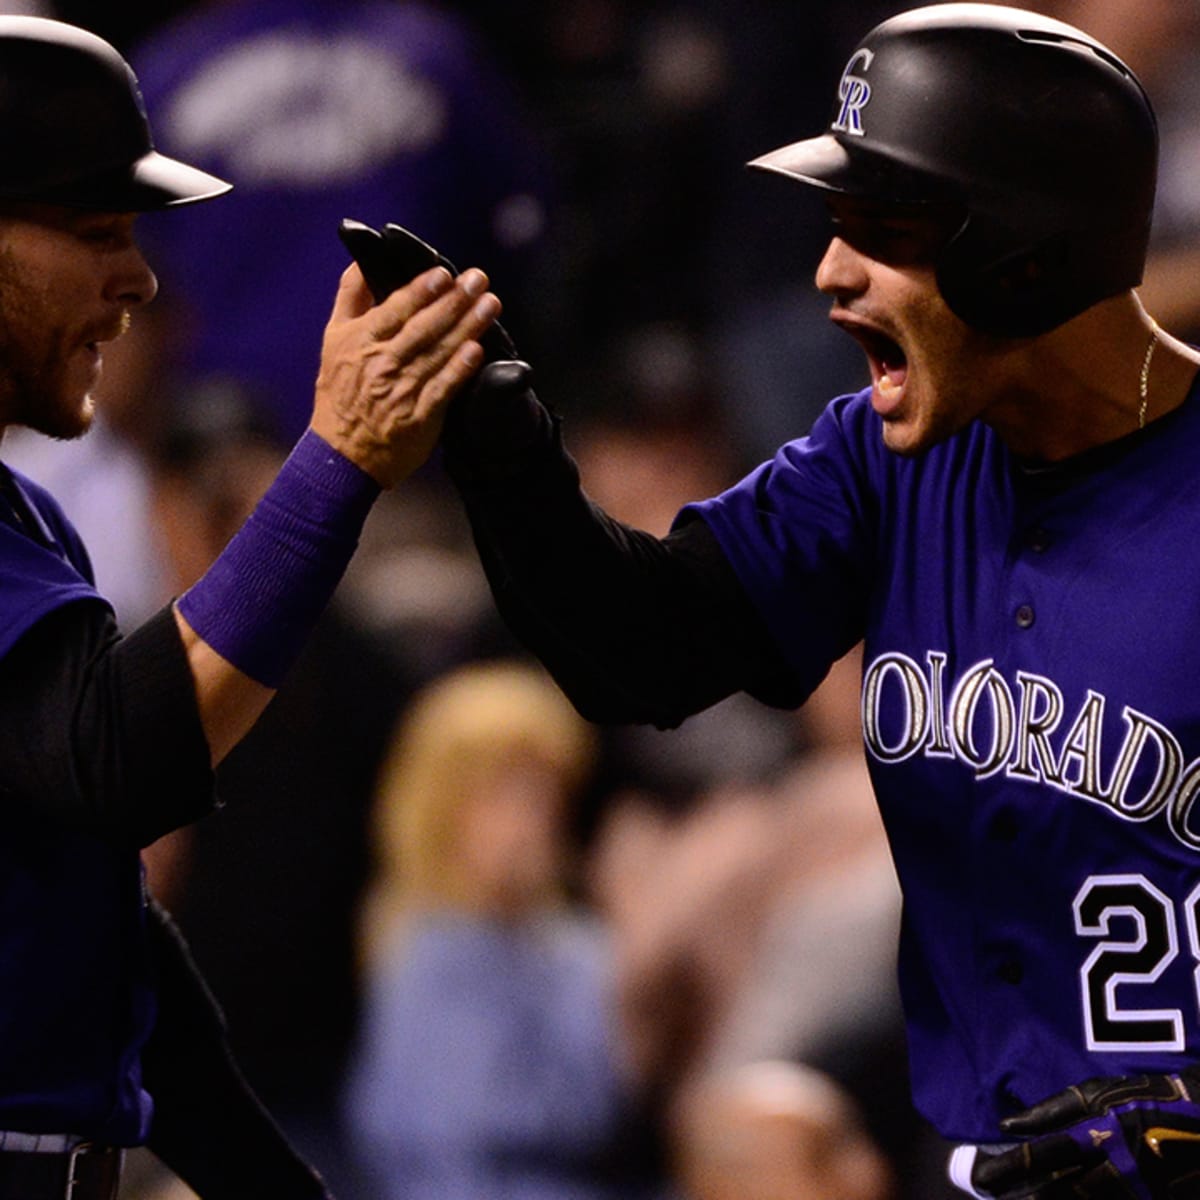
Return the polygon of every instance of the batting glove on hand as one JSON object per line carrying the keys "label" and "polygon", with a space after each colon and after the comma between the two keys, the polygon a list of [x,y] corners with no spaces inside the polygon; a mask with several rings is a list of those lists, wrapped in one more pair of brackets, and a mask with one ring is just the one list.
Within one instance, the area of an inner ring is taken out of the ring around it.
{"label": "batting glove on hand", "polygon": [[[416,235],[396,224],[390,222],[379,231],[357,220],[343,219],[338,230],[340,239],[357,263],[370,290],[377,303],[427,270],[440,266],[456,278],[460,273],[452,262]],[[488,362],[519,359],[516,349],[505,329],[498,323],[494,323],[480,340]]]}
{"label": "batting glove on hand", "polygon": [[1004,1133],[1030,1140],[998,1154],[978,1154],[971,1178],[975,1189],[1003,1200],[1198,1200],[1200,1196],[1200,1067],[1192,1067],[1176,1075],[1095,1078],[1053,1096],[1000,1123]]}

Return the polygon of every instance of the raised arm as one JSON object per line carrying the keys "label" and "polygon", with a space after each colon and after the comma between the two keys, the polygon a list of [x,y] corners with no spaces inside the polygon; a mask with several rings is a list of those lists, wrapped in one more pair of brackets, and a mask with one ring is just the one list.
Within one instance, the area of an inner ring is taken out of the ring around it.
{"label": "raised arm", "polygon": [[556,422],[527,387],[515,363],[489,364],[477,385],[452,408],[445,434],[446,465],[462,496],[497,605],[515,635],[541,659],[582,714],[603,723],[648,723],[666,729],[737,691],[745,690],[766,702],[789,707],[800,702],[761,621],[710,531],[700,519],[682,523],[663,540],[614,520],[586,498]]}
{"label": "raised arm", "polygon": [[143,845],[212,809],[212,768],[248,730],[272,697],[340,579],[377,494],[418,468],[437,442],[447,401],[477,369],[483,354],[476,340],[500,308],[479,272],[467,272],[455,283],[447,273],[429,273],[379,306],[373,306],[355,267],[344,274],[324,342],[312,423],[249,520],[201,580],[173,606],[122,638],[109,609],[92,593],[43,615],[0,660],[0,744],[7,767],[0,791],[17,813]]}
{"label": "raised arm", "polygon": [[200,714],[214,764],[237,743],[263,711],[339,581],[356,545],[363,521],[380,490],[395,485],[424,463],[438,439],[449,399],[476,373],[484,357],[478,339],[501,310],[481,271],[468,270],[455,280],[443,269],[428,271],[375,306],[356,265],[343,274],[324,339],[311,424],[253,515],[208,572],[176,605],[175,617],[193,675]]}

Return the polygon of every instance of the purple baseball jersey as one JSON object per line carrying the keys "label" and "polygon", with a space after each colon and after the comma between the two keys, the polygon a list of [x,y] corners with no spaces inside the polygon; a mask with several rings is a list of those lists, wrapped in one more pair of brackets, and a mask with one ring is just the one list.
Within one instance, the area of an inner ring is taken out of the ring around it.
{"label": "purple baseball jersey", "polygon": [[[155,1000],[144,930],[142,866],[137,848],[57,824],[13,798],[0,778],[0,1118],[0,1129],[36,1132],[72,1132],[119,1145],[134,1145],[145,1139],[153,1108],[142,1086],[139,1055],[154,1021]],[[4,657],[39,620],[69,603],[106,604],[96,591],[85,548],[53,497],[29,479],[12,471],[20,512],[0,498],[0,657]]]}
{"label": "purple baseball jersey", "polygon": [[17,471],[8,469],[27,518],[35,527],[27,532],[19,527],[6,500],[0,502],[0,657],[7,653],[25,632],[44,616],[65,604],[85,599],[105,603],[95,589],[91,564],[82,541],[56,502],[45,489]]}
{"label": "purple baseball jersey", "polygon": [[1181,408],[1138,434],[1045,473],[1023,469],[991,430],[977,423],[920,457],[906,460],[885,450],[869,391],[835,400],[812,429],[725,494],[698,505],[799,680],[813,688],[836,657],[864,638],[863,725],[868,761],[905,896],[900,968],[917,1105],[946,1138],[997,1141],[999,1119],[1088,1076],[1175,1069],[1200,1058],[1200,613],[1200,388]]}

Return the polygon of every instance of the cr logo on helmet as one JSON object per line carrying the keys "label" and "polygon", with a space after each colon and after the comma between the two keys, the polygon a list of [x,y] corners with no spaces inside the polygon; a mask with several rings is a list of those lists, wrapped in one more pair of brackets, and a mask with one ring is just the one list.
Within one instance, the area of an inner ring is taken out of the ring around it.
{"label": "cr logo on helmet", "polygon": [[874,57],[873,51],[865,47],[857,50],[848,62],[839,84],[840,109],[832,125],[833,130],[860,137],[864,135],[861,113],[871,98],[871,87],[865,79],[851,72],[860,61],[863,73],[867,71]]}

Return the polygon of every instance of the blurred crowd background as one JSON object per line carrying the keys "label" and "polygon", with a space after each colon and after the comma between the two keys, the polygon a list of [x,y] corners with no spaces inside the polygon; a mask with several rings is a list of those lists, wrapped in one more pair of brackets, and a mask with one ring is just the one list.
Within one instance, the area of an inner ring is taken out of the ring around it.
{"label": "blurred crowd background", "polygon": [[[147,852],[152,887],[177,915],[228,1017],[231,1040],[253,1085],[343,1200],[638,1200],[939,1200],[945,1149],[908,1105],[903,1029],[893,975],[900,900],[863,768],[853,655],[799,714],[777,713],[737,697],[669,732],[586,727],[498,624],[463,521],[435,461],[379,504],[336,602],[261,725],[219,770],[224,811]],[[829,325],[810,278],[829,233],[819,196],[744,169],[747,159],[823,127],[844,61],[864,31],[906,4],[823,0],[130,0],[110,5],[65,0],[0,8],[62,17],[107,36],[134,63],[160,146],[235,182],[221,202],[143,218],[142,243],[161,281],[160,297],[106,357],[99,425],[78,445],[8,435],[4,457],[49,485],[81,529],[121,621],[131,627],[196,579],[240,523],[306,421],[322,330],[346,256],[335,233],[340,218],[408,226],[459,264],[485,267],[506,305],[505,323],[564,425],[589,493],[618,517],[661,534],[683,502],[716,492],[806,427],[829,398],[867,382],[860,352]],[[1041,6],[1104,39],[1143,75],[1163,122],[1163,178],[1146,305],[1172,333],[1200,338],[1199,7],[1176,0],[1059,0]],[[122,1200],[176,1200],[191,1193],[136,1154]],[[1096,163],[1096,187],[1121,163]]]}

